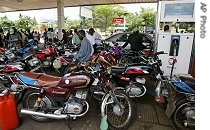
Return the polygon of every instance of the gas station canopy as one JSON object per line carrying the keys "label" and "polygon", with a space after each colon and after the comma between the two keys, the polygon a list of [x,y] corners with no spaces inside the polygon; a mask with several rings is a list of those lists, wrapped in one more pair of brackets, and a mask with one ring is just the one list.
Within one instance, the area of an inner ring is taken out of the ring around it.
{"label": "gas station canopy", "polygon": [[[1,13],[6,12],[23,11],[29,10],[46,9],[53,8],[57,8],[57,1],[63,1],[61,0],[0,0],[0,11]],[[64,4],[64,8],[65,7],[82,6],[93,5],[112,4],[118,4],[135,3],[153,3],[158,1],[156,0],[63,0]]]}

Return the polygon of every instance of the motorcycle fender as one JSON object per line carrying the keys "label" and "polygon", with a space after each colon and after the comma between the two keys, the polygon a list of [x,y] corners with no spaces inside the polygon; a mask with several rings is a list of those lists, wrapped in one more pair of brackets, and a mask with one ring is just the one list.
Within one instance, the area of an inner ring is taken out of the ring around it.
{"label": "motorcycle fender", "polygon": [[176,104],[181,98],[182,100],[182,96],[178,95],[179,96],[175,96],[173,101],[168,102],[167,107],[165,112],[168,117],[170,118],[174,112],[176,108]]}
{"label": "motorcycle fender", "polygon": [[110,96],[110,95],[111,94],[107,93],[103,96],[101,106],[101,116],[104,117],[105,115],[105,111],[106,103],[107,103]]}

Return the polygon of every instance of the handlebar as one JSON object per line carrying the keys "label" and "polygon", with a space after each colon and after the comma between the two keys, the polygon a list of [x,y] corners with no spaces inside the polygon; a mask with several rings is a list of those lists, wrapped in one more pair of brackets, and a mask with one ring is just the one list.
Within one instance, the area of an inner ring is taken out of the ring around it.
{"label": "handlebar", "polygon": [[169,54],[164,52],[164,51],[160,51],[155,53],[156,56],[162,54]]}

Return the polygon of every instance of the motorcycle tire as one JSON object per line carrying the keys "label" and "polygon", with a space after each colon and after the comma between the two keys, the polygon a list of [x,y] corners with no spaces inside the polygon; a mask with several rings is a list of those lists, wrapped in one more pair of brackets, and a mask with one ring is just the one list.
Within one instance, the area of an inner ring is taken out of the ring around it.
{"label": "motorcycle tire", "polygon": [[[107,121],[109,126],[108,126],[110,130],[126,130],[131,126],[135,119],[135,115],[136,115],[135,109],[131,99],[129,97],[125,92],[121,90],[118,90],[113,93],[117,96],[118,101],[123,105],[124,109],[122,114],[120,111],[116,111],[119,110],[119,106],[115,103],[111,104],[106,104],[105,109],[104,111],[107,116]],[[122,103],[123,99],[126,102]]]}
{"label": "motorcycle tire", "polygon": [[[172,122],[175,128],[179,130],[190,130],[195,129],[195,126],[187,127],[184,126],[184,121],[187,120],[186,113],[183,113],[184,109],[187,111],[187,107],[191,109],[191,110],[195,112],[195,102],[189,101],[188,100],[184,98],[184,99],[179,100],[176,104],[176,109],[172,115],[171,120],[172,118]],[[194,120],[194,125],[195,123],[195,118]]]}
{"label": "motorcycle tire", "polygon": [[[23,97],[22,105],[24,109],[35,109],[34,107],[39,94],[40,94],[40,91],[38,90],[31,89],[27,91]],[[46,107],[50,108],[58,106],[57,105],[57,103],[52,99],[53,98],[49,96],[45,94],[44,94],[42,99],[41,106],[42,107]],[[30,115],[30,117],[34,120],[38,122],[50,122],[52,119],[44,117]]]}

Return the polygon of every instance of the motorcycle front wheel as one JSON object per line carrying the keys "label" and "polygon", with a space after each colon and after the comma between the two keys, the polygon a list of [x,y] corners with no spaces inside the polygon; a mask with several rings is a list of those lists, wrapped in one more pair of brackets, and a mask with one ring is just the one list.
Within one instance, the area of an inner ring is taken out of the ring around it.
{"label": "motorcycle front wheel", "polygon": [[131,126],[134,121],[135,117],[135,110],[131,100],[127,94],[123,91],[119,90],[117,91],[115,91],[113,95],[105,96],[104,100],[102,102],[102,115],[107,115],[107,121],[109,129],[114,130],[126,130]]}
{"label": "motorcycle front wheel", "polygon": [[195,102],[188,101],[185,99],[183,99],[178,102],[177,101],[176,109],[172,116],[172,122],[175,128],[176,127],[177,129],[184,130],[188,130],[195,129]]}
{"label": "motorcycle front wheel", "polygon": [[[37,111],[36,104],[38,97],[40,93],[40,91],[38,90],[30,89],[32,90],[28,90],[24,96],[23,99],[22,104],[24,109],[28,109],[32,110]],[[47,108],[45,109],[50,108],[57,106],[56,102],[49,96],[44,94],[42,100],[40,104],[40,106],[42,109]],[[50,122],[52,119],[44,117],[31,115],[30,117],[34,120],[40,122]]]}

